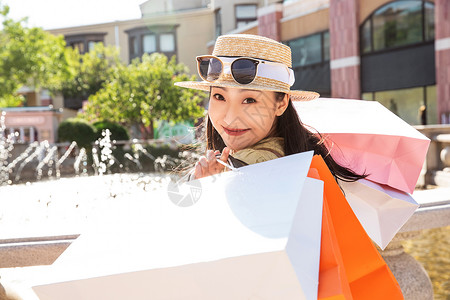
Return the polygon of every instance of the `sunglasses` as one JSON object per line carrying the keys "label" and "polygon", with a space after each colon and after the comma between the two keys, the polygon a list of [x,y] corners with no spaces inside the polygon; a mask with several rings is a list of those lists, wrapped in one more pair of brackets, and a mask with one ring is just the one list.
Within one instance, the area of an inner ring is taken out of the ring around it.
{"label": "sunglasses", "polygon": [[198,72],[201,78],[206,81],[211,82],[218,80],[222,73],[226,72],[225,67],[229,65],[229,70],[235,82],[242,84],[249,84],[254,81],[258,73],[258,67],[264,65],[273,65],[278,69],[281,67],[286,70],[290,82],[291,72],[286,65],[279,63],[256,59],[248,57],[229,58],[225,57],[220,57],[206,55],[196,57]]}

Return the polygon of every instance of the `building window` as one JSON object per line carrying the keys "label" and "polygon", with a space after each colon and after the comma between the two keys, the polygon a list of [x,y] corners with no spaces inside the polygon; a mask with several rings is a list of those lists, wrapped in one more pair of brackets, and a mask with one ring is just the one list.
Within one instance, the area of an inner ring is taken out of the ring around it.
{"label": "building window", "polygon": [[175,55],[177,50],[176,39],[176,29],[177,25],[156,25],[158,26],[142,27],[136,28],[126,31],[129,37],[129,41],[130,61],[135,58],[140,57],[145,53],[150,53],[159,52],[164,54],[168,57]]}
{"label": "building window", "polygon": [[153,34],[147,34],[142,37],[143,51],[145,53],[151,53],[156,52],[157,47],[156,46],[156,36]]}
{"label": "building window", "polygon": [[427,40],[425,41],[434,40],[435,34],[435,23],[434,14],[435,16],[434,9],[434,4],[426,2],[424,6],[424,20],[425,40]]}
{"label": "building window", "polygon": [[238,28],[256,20],[257,20],[257,5],[255,4],[246,4],[242,5],[237,5],[235,6],[235,10],[236,28]]}
{"label": "building window", "polygon": [[221,10],[219,9],[218,8],[215,12],[215,34],[216,38],[221,35],[222,35],[222,27],[221,14]]}
{"label": "building window", "polygon": [[130,44],[130,55],[134,56],[138,54],[139,52],[138,46],[139,48],[139,46],[137,38],[135,36],[131,36],[129,40]]}
{"label": "building window", "polygon": [[72,42],[68,45],[71,47],[78,50],[79,53],[81,54],[85,53],[85,42],[83,41],[75,41],[77,42]]}
{"label": "building window", "polygon": [[330,57],[329,42],[329,31],[315,34],[289,41],[287,44],[289,45],[292,51],[292,64],[294,68],[304,66],[320,63],[327,61],[329,61]]}
{"label": "building window", "polygon": [[96,43],[103,43],[104,41],[104,37],[107,33],[89,33],[85,34],[79,34],[75,35],[65,36],[66,44],[71,47],[75,49],[78,49],[79,54],[83,54],[93,49]]}
{"label": "building window", "polygon": [[362,25],[361,30],[360,38],[361,40],[361,52],[364,53],[370,52],[372,50],[372,46],[371,27],[371,22],[366,22]]}
{"label": "building window", "polygon": [[326,97],[331,95],[331,91],[330,58],[330,45],[329,32],[325,31],[285,42],[291,48],[292,54],[292,64],[295,76],[295,81],[293,89],[312,90],[319,92],[322,96]]}
{"label": "building window", "polygon": [[101,41],[88,41],[88,51],[90,51],[94,49],[96,44],[101,43],[103,42]]}
{"label": "building window", "polygon": [[175,49],[175,42],[174,35],[170,33],[166,34],[161,34],[160,37],[160,51],[163,52],[173,52]]}
{"label": "building window", "polygon": [[329,31],[327,31],[322,34],[322,38],[323,40],[322,45],[323,61],[329,61],[330,59],[330,42]]}
{"label": "building window", "polygon": [[436,85],[431,86],[419,87],[404,89],[382,91],[365,93],[362,94],[362,99],[379,102],[395,114],[411,125],[416,125],[437,124],[438,122],[436,111],[437,111]]}
{"label": "building window", "polygon": [[378,9],[362,24],[360,32],[361,40],[361,49],[362,53],[368,53],[398,47],[425,42],[434,39],[434,4],[425,1],[413,0],[399,0],[385,5]]}

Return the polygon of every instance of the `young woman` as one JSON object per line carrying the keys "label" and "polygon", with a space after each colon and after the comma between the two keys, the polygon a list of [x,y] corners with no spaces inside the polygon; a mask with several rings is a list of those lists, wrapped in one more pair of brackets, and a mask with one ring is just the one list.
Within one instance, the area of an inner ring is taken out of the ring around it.
{"label": "young woman", "polygon": [[329,154],[320,134],[310,132],[301,122],[291,101],[308,101],[317,98],[318,94],[314,92],[290,90],[294,82],[294,73],[291,68],[291,51],[289,47],[273,40],[259,36],[238,34],[221,36],[217,39],[213,54],[197,57],[198,71],[203,82],[178,82],[178,86],[210,91],[210,96],[208,114],[205,119],[207,151],[205,155],[198,160],[193,171],[193,177],[197,179],[224,171],[226,167],[216,160],[228,163],[235,167],[261,162],[296,153],[312,150],[323,157],[334,176],[342,180],[353,181],[365,177],[337,164]]}

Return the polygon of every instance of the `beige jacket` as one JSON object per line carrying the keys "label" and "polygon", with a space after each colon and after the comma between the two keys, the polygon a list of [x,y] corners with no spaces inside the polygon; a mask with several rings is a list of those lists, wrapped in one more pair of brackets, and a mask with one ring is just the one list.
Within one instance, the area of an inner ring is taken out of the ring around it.
{"label": "beige jacket", "polygon": [[284,139],[280,137],[271,137],[264,139],[249,148],[242,149],[230,155],[235,158],[240,160],[248,164],[253,164],[262,162],[278,158],[284,156]]}

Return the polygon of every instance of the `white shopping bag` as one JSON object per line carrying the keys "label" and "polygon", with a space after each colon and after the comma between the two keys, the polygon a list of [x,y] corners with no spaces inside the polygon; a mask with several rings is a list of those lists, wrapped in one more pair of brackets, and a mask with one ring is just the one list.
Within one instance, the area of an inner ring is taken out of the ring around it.
{"label": "white shopping bag", "polygon": [[411,216],[419,206],[410,194],[395,189],[388,186],[375,183],[364,179],[353,182],[347,182],[339,181],[344,190],[346,199],[363,227],[372,240],[382,249],[386,247],[395,235]]}
{"label": "white shopping bag", "polygon": [[[139,229],[111,224],[84,234],[68,248],[53,266],[52,275],[57,278],[47,278],[46,282],[32,287],[41,300],[60,299],[191,299],[317,299],[318,277],[320,253],[323,189],[323,181],[306,178],[312,157],[312,151],[293,155],[262,163],[246,166],[234,171],[193,181],[169,190],[165,196],[152,200],[148,218],[139,223]],[[193,205],[186,207],[177,206],[173,202],[185,205],[190,198]],[[130,217],[130,223],[136,224],[136,218]],[[183,190],[188,192],[183,196]]]}

